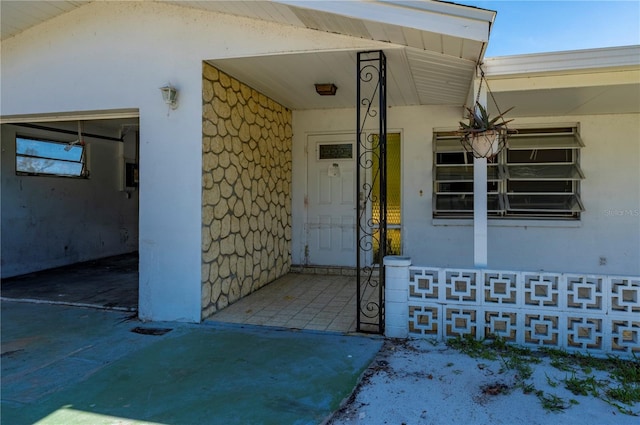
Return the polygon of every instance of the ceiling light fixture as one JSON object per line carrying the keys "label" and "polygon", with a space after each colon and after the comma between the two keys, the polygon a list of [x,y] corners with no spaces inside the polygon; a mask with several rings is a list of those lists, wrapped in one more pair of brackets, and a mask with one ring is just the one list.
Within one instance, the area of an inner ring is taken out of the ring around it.
{"label": "ceiling light fixture", "polygon": [[315,89],[318,94],[322,96],[333,96],[335,95],[337,90],[337,86],[335,84],[329,83],[323,83],[321,84],[315,84]]}

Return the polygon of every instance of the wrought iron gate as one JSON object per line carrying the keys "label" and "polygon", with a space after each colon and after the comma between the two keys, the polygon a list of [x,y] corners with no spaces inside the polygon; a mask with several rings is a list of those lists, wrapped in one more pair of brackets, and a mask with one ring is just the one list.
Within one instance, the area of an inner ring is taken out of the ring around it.
{"label": "wrought iron gate", "polygon": [[357,71],[357,134],[358,140],[356,153],[357,163],[356,177],[358,194],[357,209],[357,298],[357,332],[384,333],[384,280],[383,259],[386,254],[387,211],[386,192],[386,144],[387,134],[386,111],[386,57],[382,51],[358,52]]}

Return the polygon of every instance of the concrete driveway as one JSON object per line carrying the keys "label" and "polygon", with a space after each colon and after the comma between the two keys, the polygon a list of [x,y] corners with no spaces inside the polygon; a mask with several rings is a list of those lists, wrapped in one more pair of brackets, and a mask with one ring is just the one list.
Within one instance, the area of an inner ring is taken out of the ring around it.
{"label": "concrete driveway", "polygon": [[6,302],[2,303],[2,424],[25,424],[315,424],[322,423],[352,391],[359,377],[382,346],[382,339],[337,334],[218,324],[142,323],[127,313],[56,305]]}

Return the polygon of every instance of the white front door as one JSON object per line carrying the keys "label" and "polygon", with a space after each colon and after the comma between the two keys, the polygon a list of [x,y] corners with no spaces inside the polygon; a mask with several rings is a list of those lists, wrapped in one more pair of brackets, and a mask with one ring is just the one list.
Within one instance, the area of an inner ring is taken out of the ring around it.
{"label": "white front door", "polygon": [[352,267],[356,265],[356,203],[355,145],[356,137],[354,133],[339,134],[309,135],[307,141],[308,187],[307,194],[307,221],[306,225],[307,235],[306,263],[312,265],[347,266]]}

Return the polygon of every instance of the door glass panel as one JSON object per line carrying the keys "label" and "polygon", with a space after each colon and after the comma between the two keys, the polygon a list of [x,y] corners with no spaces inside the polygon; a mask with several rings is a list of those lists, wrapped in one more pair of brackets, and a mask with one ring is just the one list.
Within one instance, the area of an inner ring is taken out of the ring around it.
{"label": "door glass panel", "polygon": [[[389,133],[387,136],[387,185],[387,234],[386,249],[387,255],[401,255],[401,140],[400,133]],[[379,165],[379,149],[373,154],[373,188],[372,192],[373,196],[372,215],[373,222],[377,225],[379,221],[380,200],[379,187],[379,176],[377,172]],[[374,259],[378,259],[380,248],[379,250],[380,239],[376,232],[373,239],[374,247]]]}

